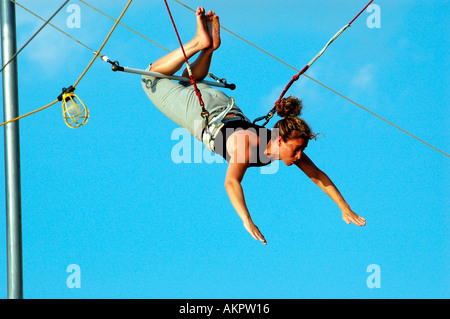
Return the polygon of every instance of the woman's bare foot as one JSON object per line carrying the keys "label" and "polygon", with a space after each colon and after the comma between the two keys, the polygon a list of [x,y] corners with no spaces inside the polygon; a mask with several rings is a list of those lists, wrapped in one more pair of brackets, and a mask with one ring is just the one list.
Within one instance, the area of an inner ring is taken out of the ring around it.
{"label": "woman's bare foot", "polygon": [[[212,51],[212,46],[213,42],[206,25],[206,21],[205,8],[199,7],[196,12],[197,28],[196,33],[192,40],[183,45],[183,47],[186,57],[189,59],[197,53],[205,51]],[[185,58],[180,47],[177,49],[162,57],[153,63],[151,69],[152,71],[168,75],[173,75],[182,67],[185,62]]]}
{"label": "woman's bare foot", "polygon": [[208,31],[207,26],[207,18],[205,14],[205,9],[202,7],[198,7],[196,12],[197,26],[196,34],[194,38],[197,42],[197,44],[201,50],[204,49],[209,48],[212,44],[212,39]]}
{"label": "woman's bare foot", "polygon": [[212,49],[215,50],[219,48],[221,44],[220,31],[220,23],[219,18],[214,12],[210,10],[206,16],[206,20],[207,30],[212,40]]}

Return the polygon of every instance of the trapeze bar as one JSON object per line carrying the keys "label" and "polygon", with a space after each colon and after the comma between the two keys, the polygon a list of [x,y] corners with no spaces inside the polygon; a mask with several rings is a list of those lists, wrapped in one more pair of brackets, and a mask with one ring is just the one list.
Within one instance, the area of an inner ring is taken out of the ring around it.
{"label": "trapeze bar", "polygon": [[[167,78],[172,80],[176,80],[189,83],[190,79],[186,77],[177,76],[173,75],[171,76],[155,72],[148,71],[146,70],[142,70],[118,66],[120,67],[116,67],[115,68],[113,64],[113,71],[121,71],[129,73],[144,75],[153,76],[159,78]],[[221,83],[223,82],[208,81],[202,80],[204,81],[197,81],[197,83],[202,83],[206,84],[210,86],[214,86],[218,87],[227,88],[233,90],[236,88],[235,84]]]}

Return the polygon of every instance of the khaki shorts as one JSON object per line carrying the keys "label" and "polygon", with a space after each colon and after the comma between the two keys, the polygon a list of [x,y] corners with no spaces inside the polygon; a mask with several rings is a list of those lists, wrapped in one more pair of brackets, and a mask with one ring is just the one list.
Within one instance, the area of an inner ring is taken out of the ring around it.
{"label": "khaki shorts", "polygon": [[[205,121],[201,116],[201,107],[193,86],[189,83],[181,83],[168,79],[158,78],[151,76],[142,76],[142,86],[147,95],[154,105],[163,113],[178,125],[184,128],[194,137],[202,142],[202,134],[205,127]],[[201,93],[206,109],[210,113],[209,118],[211,119],[225,109],[231,99],[220,90],[209,86],[203,83],[197,83],[197,86]],[[248,120],[239,107],[234,106],[227,114],[234,114]]]}

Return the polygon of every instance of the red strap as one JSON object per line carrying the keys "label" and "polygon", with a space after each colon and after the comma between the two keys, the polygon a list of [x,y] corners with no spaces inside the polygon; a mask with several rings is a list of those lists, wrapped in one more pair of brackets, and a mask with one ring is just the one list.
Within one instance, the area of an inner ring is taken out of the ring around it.
{"label": "red strap", "polygon": [[[189,62],[186,55],[182,42],[173,18],[170,9],[168,5],[167,0],[164,0],[167,9],[175,31],[183,54],[184,56],[185,61],[189,68]],[[197,86],[195,77],[192,75],[190,75],[190,82],[194,87],[195,92],[199,100],[200,105],[202,108],[202,114],[206,111],[204,107],[204,103],[202,99],[201,93]]]}
{"label": "red strap", "polygon": [[278,104],[279,104],[286,93],[293,84],[293,83],[299,79],[301,75],[307,71],[309,67],[307,64],[297,75],[293,76],[293,77],[287,85],[281,94],[279,98],[275,103],[275,105],[270,112],[275,113]]}
{"label": "red strap", "polygon": [[363,10],[361,10],[361,12],[348,24],[350,25],[363,13],[366,9],[374,0],[371,1],[365,6]]}
{"label": "red strap", "polygon": [[[276,109],[278,104],[279,104],[286,93],[295,81],[297,81],[301,75],[307,71],[309,67],[309,65],[307,65],[296,75],[295,75],[287,85],[281,94],[279,98],[275,103],[275,105],[269,113],[275,114]],[[349,24],[350,25],[359,17],[374,0],[372,0],[363,8],[365,9],[361,10],[358,14]]]}
{"label": "red strap", "polygon": [[203,109],[205,105],[204,104],[200,90],[197,88],[196,81],[195,77],[192,75],[190,75],[190,82],[194,87],[195,92],[199,100],[200,106],[202,106]]}

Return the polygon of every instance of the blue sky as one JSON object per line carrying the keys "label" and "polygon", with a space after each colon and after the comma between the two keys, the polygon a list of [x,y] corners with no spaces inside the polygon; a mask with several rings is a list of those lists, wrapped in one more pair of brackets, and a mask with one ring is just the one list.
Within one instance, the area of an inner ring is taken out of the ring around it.
{"label": "blue sky", "polygon": [[[140,76],[112,72],[109,65],[98,59],[74,91],[90,109],[90,121],[79,129],[69,129],[63,122],[60,103],[20,121],[21,150],[24,298],[449,298],[449,158],[414,139],[303,76],[287,93],[304,99],[304,118],[321,137],[308,145],[307,154],[334,181],[354,211],[367,219],[366,227],[344,224],[339,208],[297,168],[281,165],[275,174],[262,174],[258,168],[248,171],[243,182],[247,203],[254,221],[268,241],[267,247],[254,240],[245,230],[224,189],[226,163],[175,163],[170,154],[179,141],[171,138],[178,127],[155,108],[140,87]],[[367,21],[371,13],[366,12],[333,43],[307,74],[447,153],[450,152],[448,128],[449,31],[446,20],[450,1],[398,1],[374,1],[381,9],[381,28],[368,28]],[[222,25],[300,70],[304,67],[339,29],[351,20],[368,2],[359,0],[319,1],[223,1],[183,0],[190,7],[204,6],[220,15]],[[73,84],[92,58],[92,52],[52,28],[47,26],[18,57],[20,115],[54,101],[63,88]],[[221,48],[215,54],[211,71],[237,85],[237,90],[228,92],[251,120],[268,112],[295,71],[223,31]],[[179,46],[163,1],[134,1],[121,22],[170,50]],[[102,52],[126,67],[143,68],[166,52],[119,25]],[[67,21],[71,13],[63,10],[51,22],[96,51],[114,23],[77,0],[69,2],[80,7],[81,28],[68,28]],[[184,42],[195,33],[194,13],[171,0],[169,4]],[[43,22],[17,7],[18,48],[39,28]],[[6,298],[6,267],[5,218],[0,218],[0,296]],[[63,1],[19,1],[23,5],[47,19]],[[128,1],[87,1],[116,19]],[[75,263],[81,270],[81,288],[68,288],[66,268]],[[381,288],[367,287],[368,265],[379,265]],[[191,139],[193,149],[202,145]]]}

